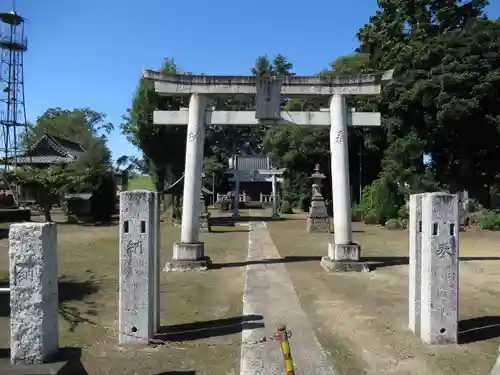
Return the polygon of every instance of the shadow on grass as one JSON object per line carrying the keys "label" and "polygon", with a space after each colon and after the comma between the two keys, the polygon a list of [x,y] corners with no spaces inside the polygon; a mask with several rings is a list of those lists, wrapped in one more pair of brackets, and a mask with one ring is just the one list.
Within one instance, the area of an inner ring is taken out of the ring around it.
{"label": "shadow on grass", "polygon": [[174,342],[183,341],[191,341],[213,337],[229,335],[242,332],[243,329],[249,329],[264,328],[264,323],[262,322],[263,316],[254,314],[242,316],[206,321],[181,324],[160,327],[158,332],[154,337],[164,341],[170,341]]}
{"label": "shadow on grass", "polygon": [[458,330],[458,338],[459,344],[463,344],[487,340],[498,337],[500,337],[500,316],[483,316],[459,321]]}
{"label": "shadow on grass", "polygon": [[[68,302],[75,301],[82,301],[99,290],[99,286],[94,282],[96,281],[92,279],[85,281],[79,281],[62,277],[61,277],[58,284],[59,288],[59,312],[62,318],[70,324],[69,330],[73,331],[79,323],[83,321],[80,317],[81,312],[76,308],[69,306]],[[10,293],[0,293],[0,315],[5,317],[10,316]],[[86,302],[87,309],[86,314],[94,316],[98,314],[94,302]],[[9,287],[9,281],[4,279],[0,281],[0,287]]]}
{"label": "shadow on grass", "polygon": [[[366,262],[370,262],[374,269],[388,267],[392,266],[407,265],[409,264],[409,257],[405,256],[401,257],[402,256],[390,256],[386,257],[362,257],[360,261]],[[479,261],[500,260],[500,257],[460,257],[460,262],[475,261]]]}
{"label": "shadow on grass", "polygon": [[236,262],[220,263],[214,263],[209,267],[212,269],[230,268],[237,267],[244,267],[249,265],[268,264],[288,263],[303,262],[312,261],[316,261],[320,262],[323,256],[286,256],[282,258],[268,259],[256,260]]}
{"label": "shadow on grass", "polygon": [[86,227],[113,227],[118,225],[120,223],[116,220],[113,220],[109,221],[95,221],[97,222],[89,221],[79,221],[75,222],[69,221],[62,221],[56,223],[59,225],[70,225]]}
{"label": "shadow on grass", "polygon": [[82,351],[81,348],[71,347],[67,347],[63,348],[60,348],[56,354],[42,364],[31,364],[26,366],[22,365],[10,365],[10,361],[6,359],[10,358],[10,349],[4,348],[0,349],[0,367],[2,373],[13,374],[49,374],[61,373],[77,375],[88,375],[88,373],[81,362]]}
{"label": "shadow on grass", "polygon": [[214,234],[232,233],[247,233],[251,231],[247,229],[223,230],[219,230],[212,228],[212,229],[211,233]]}

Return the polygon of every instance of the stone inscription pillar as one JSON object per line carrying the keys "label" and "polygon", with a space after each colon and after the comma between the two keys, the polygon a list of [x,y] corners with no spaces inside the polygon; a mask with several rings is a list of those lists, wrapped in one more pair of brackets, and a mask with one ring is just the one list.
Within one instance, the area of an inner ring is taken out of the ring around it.
{"label": "stone inscription pillar", "polygon": [[159,324],[159,309],[158,303],[159,267],[154,263],[159,260],[157,252],[158,241],[155,237],[158,233],[157,222],[158,214],[156,213],[157,201],[152,192],[144,190],[120,192],[119,266],[119,344],[148,344]]}
{"label": "stone inscription pillar", "polygon": [[459,316],[458,307],[459,275],[459,203],[456,194],[438,193],[427,193],[422,199],[422,244],[421,267],[422,271],[421,278],[421,339],[429,344],[457,343],[458,335],[458,320]]}
{"label": "stone inscription pillar", "polygon": [[421,289],[421,255],[422,233],[422,197],[426,194],[414,194],[410,196],[409,207],[409,223],[408,227],[409,231],[409,329],[419,336],[420,333],[420,321]]}
{"label": "stone inscription pillar", "polygon": [[58,328],[58,278],[57,255],[57,232],[55,223],[19,223],[10,225],[9,240],[10,282],[10,302],[11,314],[10,318],[11,350],[11,364],[36,364],[41,363],[57,353],[59,333]]}

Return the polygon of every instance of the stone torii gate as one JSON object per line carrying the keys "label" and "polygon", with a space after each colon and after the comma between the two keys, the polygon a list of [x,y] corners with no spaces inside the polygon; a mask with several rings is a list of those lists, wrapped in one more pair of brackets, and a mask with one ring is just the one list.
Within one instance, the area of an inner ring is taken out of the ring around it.
{"label": "stone torii gate", "polygon": [[[187,125],[186,155],[181,238],[181,242],[175,244],[173,260],[181,268],[206,268],[209,260],[204,254],[204,244],[199,241],[197,202],[201,185],[201,174],[203,161],[204,129],[205,124],[243,126],[267,124],[285,125],[289,124],[313,126],[330,126],[330,144],[332,163],[332,184],[334,207],[334,242],[329,244],[328,255],[322,261],[323,267],[330,270],[365,270],[365,266],[359,262],[360,256],[359,245],[352,243],[351,206],[347,139],[347,126],[380,126],[380,113],[351,112],[346,108],[346,95],[375,95],[380,93],[381,86],[392,79],[392,71],[363,75],[338,77],[270,76],[257,77],[253,76],[222,76],[166,74],[156,71],[146,70],[142,73],[144,78],[154,82],[155,91],[162,96],[190,96],[189,109],[177,111],[154,111],[154,124],[173,125]],[[330,104],[328,109],[314,112],[280,112],[280,96],[289,97],[330,96]],[[214,111],[209,107],[210,98],[224,95],[249,95],[256,96],[256,111]]]}

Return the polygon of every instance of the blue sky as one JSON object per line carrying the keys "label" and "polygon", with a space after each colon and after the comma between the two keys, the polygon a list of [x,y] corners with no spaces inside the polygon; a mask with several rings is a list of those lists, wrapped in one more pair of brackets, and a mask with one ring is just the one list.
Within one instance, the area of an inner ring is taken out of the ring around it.
{"label": "blue sky", "polygon": [[[212,74],[248,74],[256,57],[263,54],[273,56],[281,52],[293,62],[295,72],[302,75],[313,74],[324,68],[337,57],[349,54],[357,47],[356,33],[376,10],[376,0],[353,0],[349,1],[319,0],[305,1],[301,0],[275,1],[184,0],[180,1],[162,0],[16,0],[17,12],[29,20],[26,26],[29,49],[25,56],[25,88],[28,121],[32,122],[49,107],[75,108],[89,107],[107,114],[109,120],[117,126],[108,139],[114,157],[139,153],[121,134],[119,128],[121,117],[129,106],[143,68],[159,68],[164,57],[173,57],[184,71]],[[500,0],[494,0],[488,10],[490,17],[500,17]],[[9,11],[11,0],[2,0],[0,10]]]}

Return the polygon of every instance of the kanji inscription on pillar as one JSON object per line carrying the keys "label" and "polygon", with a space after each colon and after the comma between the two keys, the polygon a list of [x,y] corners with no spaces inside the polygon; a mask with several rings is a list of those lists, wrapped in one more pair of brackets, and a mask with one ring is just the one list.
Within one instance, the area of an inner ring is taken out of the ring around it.
{"label": "kanji inscription on pillar", "polygon": [[345,136],[344,131],[340,130],[337,134],[335,140],[335,141],[337,144],[341,144],[345,142]]}
{"label": "kanji inscription on pillar", "polygon": [[154,262],[156,258],[154,253],[156,249],[154,221],[157,216],[154,211],[156,207],[154,193],[148,191],[139,190],[135,191],[127,191],[120,193],[120,255],[119,308],[119,344],[146,343],[152,337],[155,317],[154,312],[155,308],[153,295],[155,291],[154,283],[156,279],[153,273],[155,272]]}
{"label": "kanji inscription on pillar", "polygon": [[458,302],[459,280],[458,276],[459,254],[459,214],[458,197],[452,194],[442,193],[428,193],[422,197],[422,233],[421,256],[421,330],[420,334],[423,341],[430,344],[456,343],[458,339]]}

